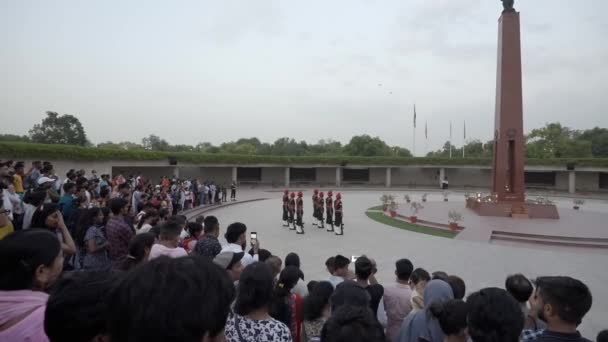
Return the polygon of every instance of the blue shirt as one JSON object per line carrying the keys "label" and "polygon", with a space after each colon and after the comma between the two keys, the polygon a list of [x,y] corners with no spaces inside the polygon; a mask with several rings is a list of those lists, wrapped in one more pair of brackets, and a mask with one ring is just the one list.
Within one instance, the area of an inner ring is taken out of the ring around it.
{"label": "blue shirt", "polygon": [[73,196],[70,194],[65,194],[60,198],[59,203],[58,203],[63,216],[65,222],[70,222],[70,219],[72,214],[74,210],[73,205]]}

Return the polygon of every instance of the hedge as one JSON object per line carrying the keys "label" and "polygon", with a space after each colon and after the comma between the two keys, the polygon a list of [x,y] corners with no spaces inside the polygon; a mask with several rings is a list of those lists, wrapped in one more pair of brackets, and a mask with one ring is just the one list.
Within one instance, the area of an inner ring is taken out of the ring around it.
{"label": "hedge", "polygon": [[[17,142],[0,142],[0,158],[56,160],[92,161],[107,160],[130,160],[143,161],[168,160],[169,157],[175,157],[178,162],[201,164],[223,164],[242,165],[261,164],[284,165],[309,165],[313,164],[324,165],[392,165],[396,166],[403,165],[463,165],[490,166],[493,160],[486,158],[437,158],[417,157],[413,158],[399,157],[368,157],[346,156],[284,156],[217,154],[186,152],[169,152],[138,150],[123,150],[65,145],[40,144]],[[569,163],[574,163],[578,166],[601,167],[608,167],[608,158],[588,158],[586,159],[526,159],[526,165],[535,166],[565,166]]]}

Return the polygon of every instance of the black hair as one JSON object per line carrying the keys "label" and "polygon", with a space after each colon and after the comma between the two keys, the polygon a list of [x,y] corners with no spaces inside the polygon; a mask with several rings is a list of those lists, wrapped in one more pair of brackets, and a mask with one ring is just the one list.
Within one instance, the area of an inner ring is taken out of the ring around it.
{"label": "black hair", "polygon": [[553,276],[549,277],[540,277],[535,280],[539,295],[545,304],[550,304],[557,312],[557,314],[562,321],[578,325],[581,323],[582,319],[590,309],[592,304],[592,296],[590,291],[586,285],[579,280],[565,276]]}
{"label": "black hair", "polygon": [[300,272],[298,267],[292,266],[286,266],[281,272],[278,280],[274,288],[272,302],[270,309],[270,315],[274,318],[284,323],[289,326],[291,319],[291,312],[290,307],[287,303],[287,297],[291,294],[291,290],[294,288],[298,281]]}
{"label": "black hair", "polygon": [[159,239],[160,237],[160,232],[161,226],[159,223],[151,228],[149,232],[153,234],[155,238]]}
{"label": "black hair", "polygon": [[322,281],[317,283],[312,289],[309,289],[309,295],[304,298],[302,305],[302,311],[303,319],[311,321],[318,319],[322,314],[323,310],[329,303],[331,296],[333,293],[334,289],[332,284],[326,281]]}
{"label": "black hair", "polygon": [[353,281],[343,281],[337,285],[330,299],[331,307],[332,312],[337,310],[340,307],[344,305],[350,305],[366,307],[370,307],[370,303],[371,299],[369,292],[365,289]]}
{"label": "black hair", "polygon": [[174,222],[180,225],[180,226],[184,226],[187,222],[187,217],[184,215],[172,215],[174,216],[170,216],[167,220],[168,221]]}
{"label": "black hair", "polygon": [[125,189],[130,189],[131,186],[130,186],[128,182],[124,182],[124,183],[118,185],[118,189],[119,191]]}
{"label": "black hair", "polygon": [[429,273],[425,270],[421,268],[417,268],[411,273],[410,280],[411,282],[415,285],[419,283],[421,281],[427,281],[427,282],[431,280]]}
{"label": "black hair", "polygon": [[286,267],[289,266],[294,266],[298,268],[300,268],[300,259],[298,255],[298,254],[291,252],[285,257],[284,263]]}
{"label": "black hair", "polygon": [[350,264],[350,260],[347,258],[341,255],[337,255],[334,259],[334,264],[333,262],[334,268],[334,270],[341,269],[346,267]]}
{"label": "black hair", "polygon": [[330,270],[334,270],[335,268],[335,257],[332,256],[327,259],[325,263],[326,267],[330,269]]}
{"label": "black hair", "polygon": [[408,259],[403,258],[397,261],[395,264],[397,278],[402,281],[408,281],[413,271],[413,266],[412,262]]}
{"label": "black hair", "polygon": [[152,208],[150,208],[145,210],[143,215],[140,219],[138,223],[137,228],[140,229],[143,225],[144,224],[146,219],[153,217],[158,217],[159,215],[158,211]]}
{"label": "black hair", "polygon": [[495,288],[486,288],[470,295],[467,300],[468,312],[467,316],[468,328],[468,332],[473,342],[517,342],[523,329],[524,323],[524,316],[519,304],[516,300],[503,289]]}
{"label": "black hair", "polygon": [[[173,258],[162,256],[129,271],[117,284],[109,295],[109,310],[108,329],[110,340],[114,342],[141,341],[156,342],[167,341],[200,342],[206,336],[214,337],[221,333],[224,329],[230,309],[230,304],[234,297],[234,287],[226,272],[208,259],[196,256]],[[193,303],[205,303],[205,305],[193,305]]]}
{"label": "black hair", "polygon": [[168,221],[163,224],[160,228],[160,235],[161,239],[166,240],[174,239],[175,238],[179,236],[182,230],[182,227],[176,222],[172,221]]}
{"label": "black hair", "polygon": [[43,229],[29,228],[31,229],[17,231],[8,235],[0,241],[0,290],[6,291],[32,289],[34,285],[34,278],[36,270],[40,265],[50,266],[61,253],[61,245],[56,235],[49,231]]}
{"label": "black hair", "polygon": [[195,222],[202,225],[204,224],[205,217],[204,215],[200,215],[196,217]]}
{"label": "black hair", "polygon": [[106,186],[102,187],[101,187],[99,194],[99,197],[103,198],[107,197],[110,193],[110,188]]}
{"label": "black hair", "polygon": [[467,326],[467,319],[468,307],[466,303],[459,299],[451,299],[447,301],[435,301],[430,307],[429,311],[438,321],[442,331],[446,335],[459,335]]}
{"label": "black hair", "polygon": [[71,189],[77,187],[75,186],[77,185],[72,182],[68,182],[64,184],[63,187],[64,192],[68,193]]}
{"label": "black hair", "polygon": [[95,219],[101,210],[100,208],[90,208],[88,209],[83,209],[83,214],[78,217],[75,228],[75,232],[74,236],[76,241],[76,244],[81,247],[84,247],[84,238],[88,229],[95,224]]}
{"label": "black hair", "polygon": [[446,272],[442,271],[436,271],[432,273],[431,281],[432,280],[442,280],[446,282],[447,282],[448,276],[448,275]]}
{"label": "black hair", "polygon": [[365,256],[360,256],[355,262],[355,273],[358,279],[362,280],[366,280],[371,276],[373,269],[373,265],[370,259]]}
{"label": "black hair", "polygon": [[31,205],[35,207],[42,205],[47,196],[47,192],[43,190],[31,190],[27,191],[24,195],[23,201],[26,203]]}
{"label": "black hair", "polygon": [[532,282],[522,274],[515,274],[507,277],[505,283],[505,288],[519,303],[523,303],[527,302],[530,298],[534,290]]}
{"label": "black hair", "polygon": [[187,229],[190,235],[190,236],[194,237],[198,234],[203,231],[203,225],[199,223],[194,222],[190,222],[188,223],[187,224]]}
{"label": "black hair", "polygon": [[[273,255],[272,254],[270,251],[269,251],[265,249],[260,249],[258,252],[258,261],[260,262],[264,262]],[[247,252],[252,256],[254,255],[254,250],[253,248],[249,248],[251,249]]]}
{"label": "black hair", "polygon": [[251,312],[264,307],[270,308],[273,292],[273,275],[270,267],[265,263],[256,262],[247,266],[240,275],[237,298],[235,303],[234,310],[237,314],[243,316],[247,315]]}
{"label": "black hair", "polygon": [[53,203],[46,203],[36,209],[32,217],[31,224],[31,228],[42,228],[47,229],[52,227],[46,227],[46,219],[53,214],[60,211],[58,205]]}
{"label": "black hair", "polygon": [[309,293],[311,293],[319,282],[319,281],[312,280],[307,283],[307,289]]}
{"label": "black hair", "polygon": [[218,219],[214,216],[213,216],[209,215],[211,216],[206,216],[204,219],[204,232],[207,233],[213,232],[216,228],[216,227],[219,223]]}
{"label": "black hair", "polygon": [[128,204],[127,200],[120,198],[114,198],[109,201],[108,206],[111,210],[111,212],[115,215],[119,215],[121,211],[124,207],[128,205]]}
{"label": "black hair", "polygon": [[91,341],[96,336],[106,334],[106,318],[109,313],[107,306],[107,296],[114,283],[119,280],[119,273],[103,271],[89,271],[85,272],[73,272],[67,273],[55,284],[46,304],[44,323],[45,332],[51,342],[70,342]]}
{"label": "black hair", "polygon": [[597,335],[596,342],[608,342],[608,330],[603,330]]}
{"label": "black hair", "polygon": [[225,234],[225,237],[228,243],[233,243],[237,242],[240,236],[246,232],[247,228],[245,224],[238,222],[236,222],[229,225]]}
{"label": "black hair", "polygon": [[137,265],[142,263],[145,256],[146,249],[151,249],[155,241],[156,236],[151,232],[137,234],[129,243],[128,248],[128,254],[126,258],[121,265],[120,269],[125,270],[129,270]]}
{"label": "black hair", "polygon": [[454,275],[449,275],[451,276],[448,276],[447,282],[450,286],[453,292],[454,298],[455,299],[463,299],[465,295],[466,291],[466,285],[464,281],[464,280],[459,277]]}
{"label": "black hair", "polygon": [[373,314],[370,308],[366,307],[348,305],[344,305],[335,311],[323,327],[321,334],[321,340],[325,342],[385,342],[386,338],[382,327]]}

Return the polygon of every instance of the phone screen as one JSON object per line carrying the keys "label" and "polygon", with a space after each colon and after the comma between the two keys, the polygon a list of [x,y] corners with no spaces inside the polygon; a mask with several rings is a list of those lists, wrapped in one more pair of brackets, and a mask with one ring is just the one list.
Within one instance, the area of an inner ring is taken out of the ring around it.
{"label": "phone screen", "polygon": [[351,262],[354,262],[352,263],[356,262],[356,260],[360,257],[358,256],[351,256]]}
{"label": "phone screen", "polygon": [[252,239],[257,239],[257,232],[251,232],[250,237]]}

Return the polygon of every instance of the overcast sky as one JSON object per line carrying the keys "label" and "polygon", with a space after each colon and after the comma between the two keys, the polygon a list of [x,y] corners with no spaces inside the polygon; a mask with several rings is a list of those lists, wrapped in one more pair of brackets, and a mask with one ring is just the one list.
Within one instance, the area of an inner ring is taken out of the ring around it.
{"label": "overcast sky", "polygon": [[[91,142],[137,140],[154,133],[175,144],[215,143],[254,136],[270,142],[283,135],[310,142],[329,137],[346,143],[351,136],[365,133],[382,138],[390,144],[412,148],[412,108],[415,102],[418,114],[417,155],[427,151],[423,125],[428,121],[428,150],[438,149],[449,137],[449,119],[454,123],[454,144],[462,144],[462,125],[466,119],[468,138],[488,139],[492,136],[495,94],[497,21],[503,6],[498,0],[323,0],[119,1],[1,0],[0,5],[0,133],[24,134],[44,117],[45,110],[73,114],[81,120]],[[524,121],[526,132],[553,120],[578,129],[608,126],[608,2],[604,0],[517,0],[515,6],[521,13],[524,84]]]}

